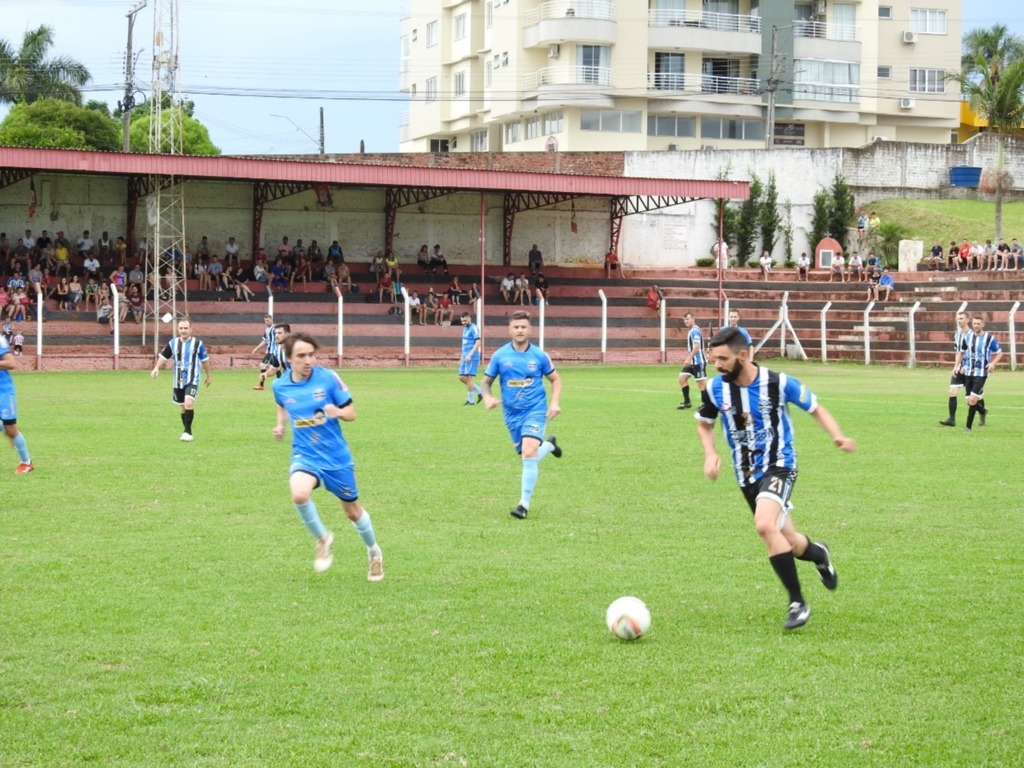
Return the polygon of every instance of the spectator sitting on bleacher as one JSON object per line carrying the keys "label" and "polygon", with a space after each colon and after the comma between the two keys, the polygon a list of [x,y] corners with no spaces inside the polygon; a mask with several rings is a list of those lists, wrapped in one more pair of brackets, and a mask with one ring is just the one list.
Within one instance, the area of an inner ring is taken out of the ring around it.
{"label": "spectator sitting on bleacher", "polygon": [[287,288],[288,282],[287,270],[282,259],[280,256],[270,268],[270,285],[273,291],[279,290],[283,291]]}
{"label": "spectator sitting on bleacher", "polygon": [[435,315],[438,310],[438,300],[431,287],[426,297],[421,304],[419,314],[421,325],[426,324],[425,321],[428,314]]}
{"label": "spectator sitting on bleacher", "polygon": [[649,309],[660,310],[661,304],[663,300],[663,294],[658,285],[653,285],[646,294],[646,304]]}
{"label": "spectator sitting on bleacher", "polygon": [[257,282],[264,283],[268,283],[270,279],[270,272],[265,257],[262,252],[261,253],[254,264],[252,270],[253,277]]}
{"label": "spectator sitting on bleacher", "polygon": [[352,283],[350,270],[347,264],[343,262],[336,266],[335,270],[336,274],[336,284],[340,290],[344,285],[346,291],[351,292],[352,290]]}
{"label": "spectator sitting on bleacher", "polygon": [[55,274],[70,274],[70,252],[67,243],[60,236],[55,240],[54,247]]}
{"label": "spectator sitting on bleacher", "polygon": [[506,304],[511,304],[513,295],[515,288],[515,281],[512,273],[508,273],[505,278],[502,279],[499,287],[500,295]]}
{"label": "spectator sitting on bleacher", "polygon": [[116,262],[123,265],[126,264],[127,258],[128,246],[124,237],[120,236],[116,238],[114,245],[114,250]]}
{"label": "spectator sitting on bleacher", "polygon": [[851,256],[848,264],[850,276],[852,282],[862,282],[864,278],[862,273],[863,263],[859,254],[855,252]]}
{"label": "spectator sitting on bleacher", "polygon": [[432,273],[436,274],[438,269],[443,269],[443,274],[448,275],[448,266],[444,255],[439,244],[436,243],[431,254],[429,264]]}
{"label": "spectator sitting on bleacher", "polygon": [[77,250],[79,257],[84,257],[92,254],[94,243],[93,239],[90,236],[89,230],[84,230],[83,235],[77,239]]}
{"label": "spectator sitting on bleacher", "polygon": [[435,314],[435,324],[440,325],[449,324],[453,321],[454,311],[451,298],[445,293],[438,298],[437,307]]}
{"label": "spectator sitting on bleacher", "polygon": [[9,306],[9,296],[6,287],[0,284],[0,319],[6,319],[7,310]]}
{"label": "spectator sitting on bleacher", "polygon": [[534,282],[534,286],[536,293],[538,305],[542,300],[546,306],[548,301],[549,284],[542,272],[537,274]]}
{"label": "spectator sitting on bleacher", "polygon": [[103,324],[109,324],[111,320],[113,309],[108,296],[101,296],[96,311],[97,322]]}
{"label": "spectator sitting on bleacher", "polygon": [[395,283],[401,282],[401,270],[400,270],[397,258],[394,253],[389,251],[384,260],[384,267],[387,272]]}
{"label": "spectator sitting on bleacher", "polygon": [[423,244],[418,253],[416,259],[417,265],[422,268],[424,272],[428,271],[430,264],[430,258],[428,244]]}
{"label": "spectator sitting on bleacher", "polygon": [[251,301],[254,293],[248,284],[248,278],[244,271],[240,271],[237,276],[234,283],[235,300],[239,301],[243,300],[247,302]]}
{"label": "spectator sitting on bleacher", "polygon": [[469,300],[472,305],[477,301],[482,298],[480,290],[477,283],[474,282],[469,292]]}
{"label": "spectator sitting on bleacher", "polygon": [[223,265],[217,256],[213,254],[207,267],[208,277],[211,289],[219,291],[223,289],[221,285],[221,276],[223,272]]}
{"label": "spectator sitting on bleacher", "polygon": [[310,265],[310,279],[316,281],[320,280],[323,272],[324,254],[317,241],[314,239],[307,250],[306,255]]}
{"label": "spectator sitting on bleacher", "polygon": [[327,251],[326,260],[335,264],[344,263],[344,258],[343,251],[338,240],[333,240]]}
{"label": "spectator sitting on bleacher", "polygon": [[617,253],[610,251],[605,254],[604,267],[606,274],[606,278],[610,278],[613,271],[617,271],[619,268],[619,263]]}
{"label": "spectator sitting on bleacher", "polygon": [[206,291],[212,290],[212,286],[208,268],[208,259],[202,256],[196,261],[195,268],[195,275],[198,281],[197,290]]}
{"label": "spectator sitting on bleacher", "polygon": [[240,248],[234,237],[229,237],[228,243],[224,245],[225,259],[225,263],[234,265],[236,270],[241,268],[240,255]]}
{"label": "spectator sitting on bleacher", "polygon": [[310,262],[305,254],[301,254],[297,258],[296,266],[292,272],[289,287],[289,291],[294,291],[294,287],[295,283],[301,281],[302,283],[303,293],[307,290],[306,286],[311,272]]}
{"label": "spectator sitting on bleacher", "polygon": [[127,285],[127,275],[124,266],[120,265],[109,275],[109,282],[116,286],[121,294],[124,294],[124,291]]}
{"label": "spectator sitting on bleacher", "polygon": [[765,281],[768,281],[772,267],[772,259],[768,251],[764,251],[759,260],[760,269],[762,276]]}
{"label": "spectator sitting on bleacher", "polygon": [[68,308],[76,312],[83,300],[83,288],[77,276],[72,276],[69,284],[68,299]]}
{"label": "spectator sitting on bleacher", "polygon": [[530,302],[530,285],[529,280],[524,272],[515,281],[515,292],[513,298],[513,302],[522,305],[528,305]]}
{"label": "spectator sitting on bleacher", "polygon": [[535,242],[528,254],[528,267],[532,276],[543,269],[543,259],[542,254]]}
{"label": "spectator sitting on bleacher", "polygon": [[277,256],[284,264],[284,259],[287,259],[291,257],[292,247],[289,243],[289,240],[287,236],[283,236],[282,240],[277,249]]}
{"label": "spectator sitting on bleacher", "polygon": [[63,276],[59,279],[51,294],[52,298],[57,302],[57,308],[60,310],[67,310],[70,288],[67,277]]}
{"label": "spectator sitting on bleacher", "polygon": [[414,316],[420,317],[419,324],[425,324],[423,319],[421,316],[422,303],[419,297],[417,290],[413,290],[409,296],[408,305],[408,312],[411,319]]}
{"label": "spectator sitting on bleacher", "polygon": [[450,282],[447,294],[454,305],[461,305],[461,297],[463,292],[460,284],[458,276],[454,276]]}
{"label": "spectator sitting on bleacher", "polygon": [[394,283],[389,273],[385,271],[380,271],[377,284],[378,299],[380,303],[384,303],[386,294],[389,298],[390,303],[394,303],[396,299],[396,295]]}
{"label": "spectator sitting on bleacher", "polygon": [[142,319],[144,303],[141,291],[137,286],[132,286],[120,303],[119,319],[122,323],[130,316],[136,323],[140,323]]}
{"label": "spectator sitting on bleacher", "polygon": [[91,304],[94,309],[98,306],[98,287],[95,278],[89,277],[83,289],[84,301],[84,307],[88,310]]}
{"label": "spectator sitting on bleacher", "polygon": [[84,259],[83,264],[84,275],[87,277],[92,277],[99,281],[100,279],[100,270],[101,266],[99,261],[95,257],[90,254]]}
{"label": "spectator sitting on bleacher", "polygon": [[378,279],[380,275],[384,270],[384,257],[382,251],[378,251],[372,259],[367,270]]}

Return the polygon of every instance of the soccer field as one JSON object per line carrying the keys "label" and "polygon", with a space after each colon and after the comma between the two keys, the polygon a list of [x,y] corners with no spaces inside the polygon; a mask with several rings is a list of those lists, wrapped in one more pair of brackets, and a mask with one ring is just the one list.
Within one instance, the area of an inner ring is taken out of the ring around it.
{"label": "soccer field", "polygon": [[[313,543],[290,504],[286,478],[290,445],[272,440],[275,411],[271,392],[252,392],[256,372],[217,371],[198,401],[194,443],[184,444],[166,370],[155,383],[146,372],[15,373],[21,425],[38,469],[15,477],[16,454],[8,445],[1,489],[0,766],[12,766],[764,766],[1020,766],[1023,754],[1021,577],[1024,561],[1020,468],[1024,374],[1001,371],[988,383],[989,425],[965,436],[963,404],[957,429],[942,429],[949,371],[787,363],[782,366],[813,390],[858,444],[853,454],[839,452],[809,416],[794,410],[801,467],[794,498],[797,528],[829,543],[841,584],[827,593],[810,563],[797,564],[813,616],[801,631],[783,632],[786,595],[772,571],[730,469],[715,484],[705,479],[692,411],[678,412],[677,367],[563,367],[563,414],[550,425],[566,455],[544,460],[528,521],[507,514],[519,498],[519,468],[499,412],[467,407],[454,369],[344,370],[360,417],[344,429],[356,457],[361,499],[371,514],[385,558],[386,580],[367,583],[365,549],[331,496],[316,491],[320,513],[336,533],[334,566],[319,576],[312,569]],[[654,614],[652,632],[633,644],[614,640],[603,625],[606,605],[627,593],[643,598]]]}

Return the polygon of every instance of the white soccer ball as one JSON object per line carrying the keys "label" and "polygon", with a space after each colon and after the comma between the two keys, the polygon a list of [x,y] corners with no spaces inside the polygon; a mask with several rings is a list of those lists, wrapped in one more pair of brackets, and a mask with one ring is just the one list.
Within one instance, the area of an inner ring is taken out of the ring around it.
{"label": "white soccer ball", "polygon": [[611,603],[606,612],[606,625],[613,635],[620,639],[629,641],[637,639],[644,635],[650,629],[652,620],[650,612],[646,604],[636,597],[626,596],[617,599]]}

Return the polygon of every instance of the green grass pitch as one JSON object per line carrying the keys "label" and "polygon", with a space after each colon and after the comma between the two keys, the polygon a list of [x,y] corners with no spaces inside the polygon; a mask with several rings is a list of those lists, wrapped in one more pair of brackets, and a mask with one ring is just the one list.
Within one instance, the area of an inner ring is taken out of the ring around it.
{"label": "green grass pitch", "polygon": [[[365,550],[332,498],[317,491],[320,513],[337,534],[334,566],[322,576],[312,570],[313,543],[289,502],[286,477],[290,446],[274,441],[272,393],[251,391],[256,373],[214,371],[213,387],[200,394],[194,444],[183,444],[167,371],[154,383],[145,372],[15,373],[21,421],[38,470],[15,477],[16,453],[6,446],[0,499],[0,766],[701,766],[1018,766],[1024,754],[1021,575],[1024,567],[1021,464],[1024,376],[1002,371],[988,382],[989,424],[972,435],[943,427],[948,371],[792,363],[781,366],[812,388],[859,447],[843,455],[807,415],[795,411],[801,467],[794,499],[797,528],[829,542],[841,578],[838,591],[826,593],[809,563],[798,564],[813,616],[805,629],[784,633],[785,600],[730,471],[714,483],[705,480],[692,412],[677,412],[676,367],[563,367],[563,413],[552,425],[566,456],[543,461],[529,520],[519,523],[507,514],[518,500],[519,470],[499,412],[465,407],[454,369],[345,371],[360,417],[345,429],[357,461],[360,490],[385,553],[386,581],[367,583]],[[616,642],[603,627],[607,604],[630,593],[651,606],[654,629],[638,643]]]}

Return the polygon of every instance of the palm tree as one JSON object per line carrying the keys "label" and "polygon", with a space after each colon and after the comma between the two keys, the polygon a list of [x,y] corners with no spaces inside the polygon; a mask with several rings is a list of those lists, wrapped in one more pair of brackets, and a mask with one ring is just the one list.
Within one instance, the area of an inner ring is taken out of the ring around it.
{"label": "palm tree", "polygon": [[995,169],[982,184],[994,193],[995,221],[995,239],[1002,237],[1002,207],[1004,193],[1012,186],[1013,180],[1003,166],[1006,134],[1019,130],[1024,124],[1024,38],[1009,33],[1004,25],[995,25],[990,28],[974,29],[964,34],[964,57],[961,73],[947,75],[948,80],[957,84],[973,111],[986,119],[990,130],[995,133],[997,141],[997,156]]}
{"label": "palm tree", "polygon": [[20,50],[15,50],[7,40],[0,40],[0,103],[15,103],[21,100],[30,103],[43,98],[51,98],[81,104],[82,98],[81,89],[91,78],[89,71],[83,64],[69,57],[45,58],[54,41],[52,28],[41,24],[37,29],[26,31]]}

